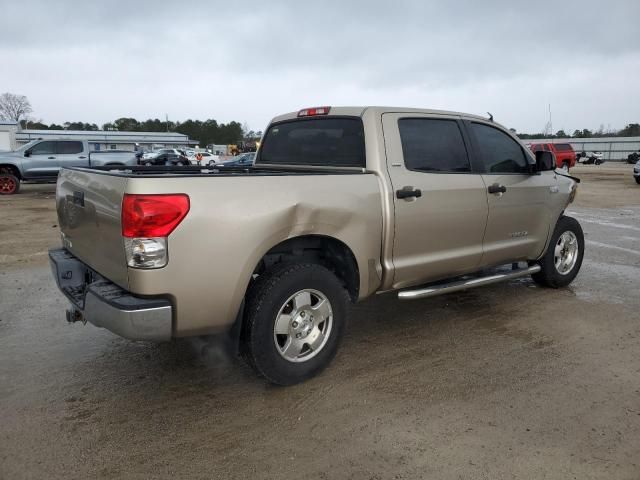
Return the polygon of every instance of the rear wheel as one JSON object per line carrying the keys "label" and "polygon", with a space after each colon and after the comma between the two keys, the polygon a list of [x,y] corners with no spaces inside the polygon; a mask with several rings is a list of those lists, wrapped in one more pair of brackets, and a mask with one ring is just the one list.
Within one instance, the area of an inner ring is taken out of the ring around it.
{"label": "rear wheel", "polygon": [[0,194],[5,195],[9,195],[18,193],[20,186],[20,181],[15,175],[7,173],[0,173]]}
{"label": "rear wheel", "polygon": [[242,347],[245,358],[255,371],[274,384],[289,385],[299,383],[316,375],[324,369],[335,356],[345,327],[349,298],[347,292],[337,277],[325,267],[317,264],[295,264],[277,268],[260,276],[249,292],[242,337]]}
{"label": "rear wheel", "polygon": [[640,177],[635,177],[635,180],[637,184],[640,184]]}
{"label": "rear wheel", "polygon": [[547,250],[543,257],[537,263],[541,266],[541,271],[532,275],[533,280],[540,285],[555,288],[567,286],[574,280],[580,270],[584,253],[584,237],[582,229],[578,221],[571,217],[563,216],[558,221]]}

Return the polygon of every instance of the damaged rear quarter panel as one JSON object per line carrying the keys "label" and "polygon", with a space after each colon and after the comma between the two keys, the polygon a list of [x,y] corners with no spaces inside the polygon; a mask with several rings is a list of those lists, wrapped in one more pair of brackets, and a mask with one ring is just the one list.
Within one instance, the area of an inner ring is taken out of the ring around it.
{"label": "damaged rear quarter panel", "polygon": [[172,178],[157,179],[134,178],[128,183],[127,193],[188,193],[192,206],[186,218],[169,237],[169,261],[167,266],[158,270],[129,269],[129,283],[132,293],[151,295],[164,294],[172,297],[175,305],[174,335],[181,336],[216,332],[228,328],[235,318],[254,270],[265,253],[282,241],[305,235],[324,235],[341,241],[351,249],[357,261],[360,275],[360,298],[369,295],[378,285],[371,281],[370,269],[373,264],[379,270],[382,233],[382,216],[379,183],[374,174],[357,174],[287,175],[222,177]]}

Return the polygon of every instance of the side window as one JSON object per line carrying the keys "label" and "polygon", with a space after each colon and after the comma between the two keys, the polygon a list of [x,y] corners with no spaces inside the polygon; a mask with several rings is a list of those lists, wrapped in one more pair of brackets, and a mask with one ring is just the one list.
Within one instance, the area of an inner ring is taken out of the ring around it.
{"label": "side window", "polygon": [[57,154],[77,154],[82,153],[83,149],[82,142],[76,141],[61,141],[57,143]]}
{"label": "side window", "polygon": [[32,155],[54,155],[56,152],[55,146],[55,142],[51,141],[46,141],[36,144],[35,146],[31,147],[30,151]]}
{"label": "side window", "polygon": [[485,168],[488,173],[528,173],[528,162],[524,152],[519,143],[518,143],[507,134],[493,127],[487,125],[476,123],[471,123],[471,129],[476,139],[479,152],[484,164]]}
{"label": "side window", "polygon": [[571,151],[572,149],[571,145],[569,144],[561,144],[561,143],[555,145],[557,151]]}
{"label": "side window", "polygon": [[428,172],[470,172],[470,165],[462,135],[456,121],[452,120],[419,118],[405,118],[398,121],[405,165],[407,169]]}

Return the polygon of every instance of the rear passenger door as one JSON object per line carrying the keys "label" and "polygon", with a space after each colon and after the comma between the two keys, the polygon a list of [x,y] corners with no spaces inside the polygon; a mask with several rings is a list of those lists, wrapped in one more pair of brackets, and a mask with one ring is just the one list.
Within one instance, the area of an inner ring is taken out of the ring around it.
{"label": "rear passenger door", "polygon": [[482,242],[488,212],[486,187],[480,174],[473,173],[461,122],[456,116],[417,114],[387,113],[382,116],[388,170],[394,194],[394,240],[393,244],[394,288],[400,288],[477,270],[482,256]]}
{"label": "rear passenger door", "polygon": [[478,121],[465,121],[474,149],[475,153],[485,171],[482,176],[487,187],[489,212],[483,246],[482,267],[491,266],[519,260],[532,259],[541,254],[546,242],[551,216],[549,197],[558,191],[553,172],[544,172],[540,174],[531,174],[529,164],[533,160],[526,154],[523,146],[505,131],[492,124]]}
{"label": "rear passenger door", "polygon": [[61,140],[56,142],[57,155],[60,167],[80,167],[89,166],[88,153],[84,151],[84,145],[82,141]]}

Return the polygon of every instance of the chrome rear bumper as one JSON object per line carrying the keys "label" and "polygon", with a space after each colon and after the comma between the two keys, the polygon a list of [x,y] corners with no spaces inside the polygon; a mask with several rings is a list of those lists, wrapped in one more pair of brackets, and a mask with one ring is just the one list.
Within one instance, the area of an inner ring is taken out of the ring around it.
{"label": "chrome rear bumper", "polygon": [[120,336],[133,340],[166,341],[172,337],[172,305],[166,298],[143,298],[135,296],[99,275],[65,249],[49,250],[50,263],[54,277],[59,288],[71,302],[71,307],[67,312],[67,320],[71,322],[80,321],[89,322],[98,327],[105,328]]}

